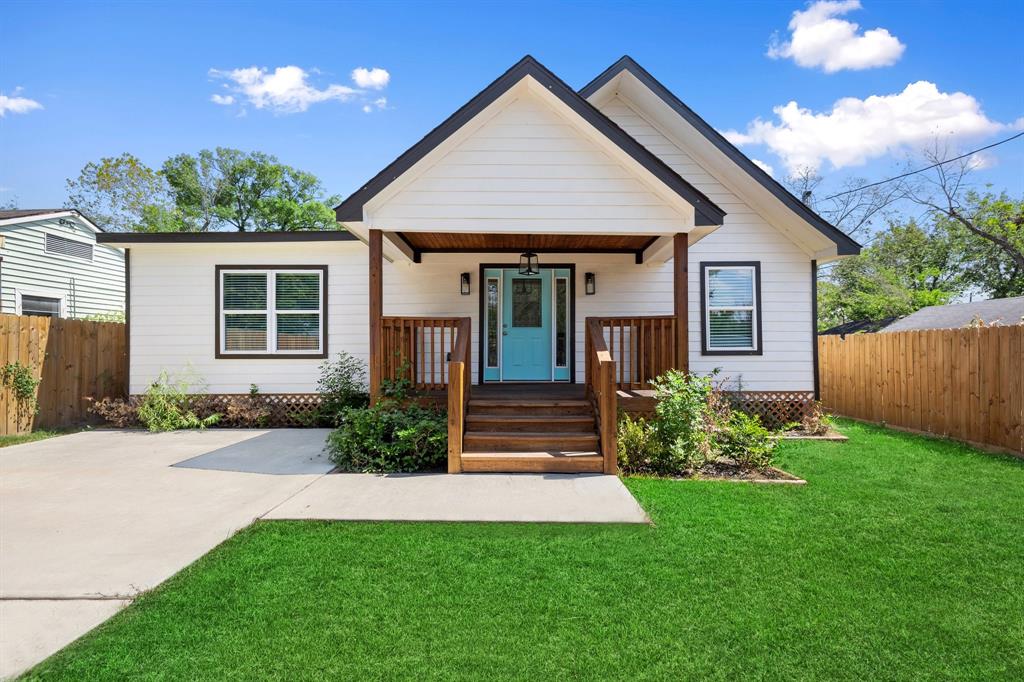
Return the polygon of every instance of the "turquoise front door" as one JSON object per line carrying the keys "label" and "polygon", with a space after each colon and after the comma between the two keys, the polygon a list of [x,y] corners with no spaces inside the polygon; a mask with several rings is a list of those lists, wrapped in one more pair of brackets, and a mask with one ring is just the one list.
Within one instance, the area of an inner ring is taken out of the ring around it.
{"label": "turquoise front door", "polygon": [[551,312],[552,292],[552,270],[542,269],[540,275],[528,276],[521,275],[515,270],[503,270],[501,330],[502,378],[507,381],[552,381],[552,316]]}

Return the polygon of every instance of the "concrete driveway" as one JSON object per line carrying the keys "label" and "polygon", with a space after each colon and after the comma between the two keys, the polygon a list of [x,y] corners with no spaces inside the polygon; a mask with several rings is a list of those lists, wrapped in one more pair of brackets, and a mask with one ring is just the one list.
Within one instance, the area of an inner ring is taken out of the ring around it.
{"label": "concrete driveway", "polygon": [[646,514],[615,476],[469,474],[463,475],[324,475],[333,468],[322,452],[328,430],[304,429],[256,430],[222,430],[155,433],[106,430],[79,433],[0,450],[0,677],[11,676],[34,665],[110,617],[141,592],[153,588],[258,518],[373,520],[591,522],[646,523]]}
{"label": "concrete driveway", "polygon": [[[331,467],[318,464],[319,473],[280,475],[219,470],[246,452],[264,455],[259,460],[291,459],[293,468],[311,468],[326,436],[327,430],[209,430],[158,434],[129,431],[84,432],[0,450],[0,678],[14,675],[49,655],[112,615],[138,593],[156,586],[241,529],[305,488]],[[199,470],[203,457],[210,468]]]}

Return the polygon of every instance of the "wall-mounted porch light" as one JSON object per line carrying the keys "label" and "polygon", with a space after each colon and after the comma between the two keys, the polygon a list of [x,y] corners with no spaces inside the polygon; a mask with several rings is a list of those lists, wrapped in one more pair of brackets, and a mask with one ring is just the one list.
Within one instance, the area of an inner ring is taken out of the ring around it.
{"label": "wall-mounted porch light", "polygon": [[595,274],[591,272],[587,272],[585,275],[585,295],[592,295],[596,294],[596,278]]}
{"label": "wall-mounted porch light", "polygon": [[525,252],[520,255],[519,270],[519,275],[524,275],[531,276],[540,274],[539,265],[539,260],[537,254],[533,252]]}
{"label": "wall-mounted porch light", "polygon": [[470,282],[470,273],[465,272],[460,274],[460,291],[462,295],[468,295],[471,293]]}

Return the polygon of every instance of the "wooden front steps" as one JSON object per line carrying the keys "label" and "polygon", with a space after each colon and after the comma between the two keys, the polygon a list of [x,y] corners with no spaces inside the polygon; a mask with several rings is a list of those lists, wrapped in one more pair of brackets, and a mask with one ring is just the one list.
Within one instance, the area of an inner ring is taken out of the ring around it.
{"label": "wooden front steps", "polygon": [[593,409],[589,401],[578,399],[525,397],[513,398],[488,398],[470,398],[466,420],[466,431],[463,442],[462,469],[466,472],[530,472],[599,473],[603,470]]}

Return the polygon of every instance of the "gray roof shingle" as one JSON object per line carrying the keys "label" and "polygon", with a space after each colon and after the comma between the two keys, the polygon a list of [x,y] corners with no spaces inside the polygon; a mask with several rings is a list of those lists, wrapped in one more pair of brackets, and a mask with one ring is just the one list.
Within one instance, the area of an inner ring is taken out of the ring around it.
{"label": "gray roof shingle", "polygon": [[956,328],[964,327],[979,319],[988,325],[995,324],[1007,325],[1018,324],[1024,321],[1024,296],[1011,298],[995,299],[967,303],[927,307],[917,311],[885,327],[882,333],[914,330]]}

